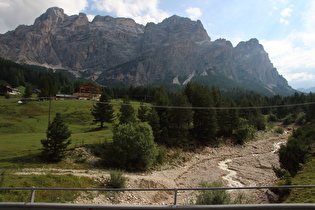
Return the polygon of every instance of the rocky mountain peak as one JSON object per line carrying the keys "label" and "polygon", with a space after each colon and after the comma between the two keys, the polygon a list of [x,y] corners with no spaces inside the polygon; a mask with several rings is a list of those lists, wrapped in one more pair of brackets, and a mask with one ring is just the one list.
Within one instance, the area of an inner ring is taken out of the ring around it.
{"label": "rocky mountain peak", "polygon": [[56,7],[52,7],[52,8],[47,9],[47,11],[35,20],[34,26],[38,28],[44,30],[42,31],[47,32],[49,31],[53,28],[56,27],[63,22],[67,15],[64,14],[64,10],[60,8]]}
{"label": "rocky mountain peak", "polygon": [[238,86],[251,87],[256,90],[261,89],[273,94],[287,94],[292,92],[292,88],[288,86],[287,81],[278,74],[263,47],[257,39],[241,42],[235,47],[225,39],[211,40],[201,22],[192,20],[174,15],[157,24],[149,23],[145,26],[138,24],[130,18],[115,18],[108,16],[96,16],[93,21],[89,22],[87,16],[83,14],[69,16],[64,13],[63,9],[55,7],[49,9],[35,20],[34,26],[19,26],[16,30],[0,35],[0,56],[17,62],[46,66],[52,68],[65,69],[77,76],[92,79],[103,85],[143,85],[157,82],[185,84],[189,81],[207,81],[207,85],[213,85],[213,81],[221,81],[228,79],[229,83],[233,82]]}
{"label": "rocky mountain peak", "polygon": [[174,15],[168,18],[167,18],[162,22],[157,25],[159,25],[170,34],[173,35],[178,36],[178,35],[190,37],[192,40],[199,41],[210,41],[210,37],[209,37],[200,20],[196,21],[192,21],[191,19],[177,16],[178,15]]}
{"label": "rocky mountain peak", "polygon": [[133,19],[129,18],[115,18],[108,16],[102,16],[98,15],[93,19],[92,24],[113,24],[129,26],[133,27],[138,25]]}
{"label": "rocky mountain peak", "polygon": [[263,47],[256,38],[253,38],[248,41],[241,41],[236,47],[236,49],[246,51],[256,49],[256,50],[258,49],[262,51],[264,51],[264,48]]}

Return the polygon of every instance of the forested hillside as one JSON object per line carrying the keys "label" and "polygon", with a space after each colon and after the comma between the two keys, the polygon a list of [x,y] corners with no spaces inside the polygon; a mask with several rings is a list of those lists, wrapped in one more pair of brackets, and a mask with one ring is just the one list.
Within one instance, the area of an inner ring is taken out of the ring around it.
{"label": "forested hillside", "polygon": [[82,82],[78,81],[70,75],[58,70],[47,69],[43,67],[27,65],[23,65],[1,58],[0,59],[0,95],[4,95],[5,91],[4,87],[7,85],[14,87],[30,85],[34,88],[39,89],[41,92],[40,96],[43,97],[55,96],[59,92],[67,94],[72,94],[75,88],[79,86]]}

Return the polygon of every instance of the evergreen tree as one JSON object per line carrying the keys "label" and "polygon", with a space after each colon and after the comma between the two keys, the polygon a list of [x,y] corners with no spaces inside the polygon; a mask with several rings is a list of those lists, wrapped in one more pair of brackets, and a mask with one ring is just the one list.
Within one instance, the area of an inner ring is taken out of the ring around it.
{"label": "evergreen tree", "polygon": [[188,139],[189,130],[191,127],[193,113],[191,109],[191,105],[188,101],[187,97],[181,92],[176,92],[172,98],[173,102],[172,101],[173,106],[179,107],[183,107],[184,108],[172,109],[171,108],[170,115],[169,134],[171,147],[172,146],[177,146],[182,143]]}
{"label": "evergreen tree", "polygon": [[159,122],[160,131],[157,133],[156,140],[157,141],[161,143],[167,143],[169,140],[169,128],[171,115],[170,110],[167,106],[170,106],[169,94],[165,89],[161,88],[155,92],[154,100],[153,104],[157,107],[155,109],[158,116]]}
{"label": "evergreen tree", "polygon": [[30,83],[26,83],[25,91],[23,97],[26,98],[31,98],[32,94],[32,87]]}
{"label": "evergreen tree", "polygon": [[[189,88],[190,88],[189,92],[190,96],[190,102],[193,107],[197,107],[199,108],[194,110],[193,119],[193,126],[192,133],[196,140],[200,141],[204,143],[210,143],[215,144],[214,139],[217,134],[219,129],[217,119],[216,110],[212,108],[206,108],[209,107],[214,107],[214,103],[212,94],[210,90],[206,87],[196,83],[192,83]],[[187,93],[187,89],[185,92]]]}
{"label": "evergreen tree", "polygon": [[160,130],[159,117],[157,112],[156,109],[152,108],[151,107],[147,113],[147,120],[150,126],[152,127],[153,133],[155,140],[159,137],[160,133]]}
{"label": "evergreen tree", "polygon": [[133,123],[136,121],[135,111],[133,107],[131,105],[128,97],[124,97],[123,103],[120,108],[120,112],[119,121],[120,124]]}
{"label": "evergreen tree", "polygon": [[149,108],[142,103],[141,104],[141,105],[138,110],[138,119],[142,122],[146,122],[147,120],[147,114],[149,110]]}
{"label": "evergreen tree", "polygon": [[104,92],[103,92],[100,97],[99,102],[94,105],[92,110],[92,114],[94,117],[94,121],[95,123],[100,122],[100,127],[103,128],[105,122],[110,123],[112,123],[115,117],[113,107],[110,103],[109,105],[110,100],[109,96]]}
{"label": "evergreen tree", "polygon": [[60,161],[64,155],[64,151],[66,150],[67,146],[71,144],[71,140],[69,139],[71,135],[71,133],[68,128],[68,126],[67,126],[62,118],[60,113],[57,113],[54,118],[52,123],[50,123],[46,132],[46,139],[42,139],[41,141],[43,148],[42,147],[43,152],[43,156],[49,161],[54,161],[52,162]]}

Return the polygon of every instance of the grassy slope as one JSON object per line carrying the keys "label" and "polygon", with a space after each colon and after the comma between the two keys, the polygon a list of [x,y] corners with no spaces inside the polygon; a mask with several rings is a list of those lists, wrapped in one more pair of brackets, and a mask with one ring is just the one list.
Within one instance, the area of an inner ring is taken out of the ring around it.
{"label": "grassy slope", "polygon": [[[37,102],[28,102],[25,104],[17,104],[17,100],[0,100],[0,169],[5,168],[38,167],[43,163],[36,161],[36,156],[41,152],[41,145],[40,140],[44,138],[48,123],[49,105],[49,101]],[[101,130],[98,129],[99,125],[93,124],[93,117],[91,114],[91,109],[94,103],[90,101],[51,101],[51,121],[57,112],[62,113],[72,133],[72,143],[70,147],[76,147],[85,144],[90,144],[99,143],[112,138],[111,126],[105,129]],[[118,110],[118,106],[113,107]]]}
{"label": "grassy slope", "polygon": [[[307,163],[304,165],[302,170],[292,179],[292,185],[315,185],[315,159],[314,157],[309,159]],[[293,189],[290,194],[289,198],[284,202],[289,203],[315,203],[315,188],[312,188],[308,189]]]}

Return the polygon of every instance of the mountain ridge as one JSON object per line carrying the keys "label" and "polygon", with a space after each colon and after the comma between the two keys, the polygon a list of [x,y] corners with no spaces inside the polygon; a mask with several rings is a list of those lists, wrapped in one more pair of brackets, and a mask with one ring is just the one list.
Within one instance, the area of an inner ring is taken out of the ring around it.
{"label": "mountain ridge", "polygon": [[288,95],[294,92],[285,79],[277,72],[264,49],[257,39],[241,42],[235,47],[229,41],[222,39],[212,41],[200,21],[193,21],[188,18],[181,17],[174,15],[157,24],[149,23],[144,26],[129,18],[115,18],[108,16],[97,16],[90,22],[84,12],[77,15],[67,16],[61,8],[53,7],[37,18],[32,26],[21,26],[0,36],[0,56],[20,63],[35,64],[52,68],[65,69],[77,76],[83,76],[91,79],[103,85],[144,85],[156,82],[163,82],[181,84],[196,80],[197,77],[210,77],[214,72],[218,72],[230,79],[251,89],[254,84],[265,92]]}

